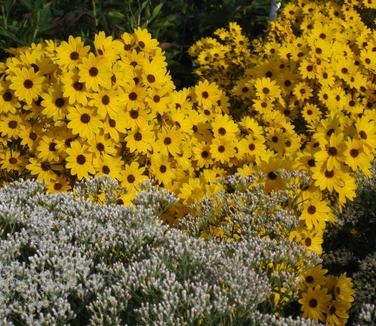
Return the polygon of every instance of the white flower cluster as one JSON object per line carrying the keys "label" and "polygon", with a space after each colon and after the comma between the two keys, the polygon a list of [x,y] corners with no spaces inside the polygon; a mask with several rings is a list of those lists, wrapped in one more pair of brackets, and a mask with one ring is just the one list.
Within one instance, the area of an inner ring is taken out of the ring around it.
{"label": "white flower cluster", "polygon": [[[110,180],[89,180],[80,184],[73,193],[46,194],[42,184],[34,181],[17,182],[0,190],[0,325],[167,325],[314,325],[311,321],[275,317],[270,302],[273,276],[260,266],[266,261],[278,262],[287,259],[294,260],[294,255],[300,254],[300,248],[272,239],[265,241],[249,231],[250,236],[243,241],[227,243],[212,239],[204,240],[164,225],[158,217],[159,213],[177,200],[173,195],[156,189],[149,184],[139,196],[134,207],[123,207],[115,204],[99,205],[86,199],[94,191],[108,191],[109,202],[113,200],[111,193],[118,186]],[[281,212],[275,212],[275,219],[282,219]],[[108,190],[100,190],[103,185]]]}

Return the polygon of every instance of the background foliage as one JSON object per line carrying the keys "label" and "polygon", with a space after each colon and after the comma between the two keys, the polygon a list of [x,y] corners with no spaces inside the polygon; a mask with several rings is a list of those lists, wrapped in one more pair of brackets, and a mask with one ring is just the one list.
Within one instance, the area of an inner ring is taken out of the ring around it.
{"label": "background foliage", "polygon": [[261,35],[267,26],[271,0],[195,0],[191,1],[181,0],[170,1],[152,0],[131,0],[127,1],[115,0],[100,1],[96,0],[84,0],[80,1],[66,0],[19,0],[0,0],[0,57],[6,55],[4,48],[25,46],[46,39],[67,39],[69,35],[81,36],[88,40],[93,39],[94,32],[102,30],[109,35],[118,36],[124,32],[131,32],[136,26],[146,27],[160,42],[166,53],[173,78],[178,87],[185,86],[193,84],[192,61],[186,50],[196,41],[202,37],[211,34],[216,29],[224,26],[230,21],[236,21],[242,26],[246,34],[252,38]]}

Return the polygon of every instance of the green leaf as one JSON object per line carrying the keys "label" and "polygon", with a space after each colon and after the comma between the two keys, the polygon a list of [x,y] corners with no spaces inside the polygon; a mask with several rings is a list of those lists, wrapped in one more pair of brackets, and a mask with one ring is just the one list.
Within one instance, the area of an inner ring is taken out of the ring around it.
{"label": "green leaf", "polygon": [[150,19],[152,20],[156,18],[159,14],[161,10],[164,5],[164,2],[162,2],[159,4],[153,9],[152,14]]}
{"label": "green leaf", "polygon": [[20,4],[24,7],[29,11],[32,11],[33,7],[33,2],[28,0],[19,0]]}

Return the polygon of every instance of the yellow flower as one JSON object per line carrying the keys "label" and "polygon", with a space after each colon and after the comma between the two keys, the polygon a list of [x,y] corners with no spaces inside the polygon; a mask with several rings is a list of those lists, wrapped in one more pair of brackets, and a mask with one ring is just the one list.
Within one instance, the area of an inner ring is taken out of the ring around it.
{"label": "yellow flower", "polygon": [[92,158],[92,154],[88,151],[88,147],[86,144],[82,144],[77,140],[71,142],[71,147],[67,149],[68,156],[66,159],[66,168],[69,169],[72,175],[76,175],[79,180],[83,179],[95,174],[95,170],[93,166]]}
{"label": "yellow flower", "polygon": [[81,62],[83,58],[87,57],[90,47],[91,46],[85,46],[83,41],[82,41],[81,37],[77,37],[69,36],[68,42],[64,41],[56,48],[56,62],[65,69],[72,69],[76,67]]}
{"label": "yellow flower", "polygon": [[120,157],[115,156],[115,157],[111,156],[107,154],[103,154],[103,155],[97,157],[93,159],[93,165],[96,171],[96,176],[100,176],[107,175],[111,176],[111,177],[119,180],[121,176],[121,171],[123,163]]}
{"label": "yellow flower", "polygon": [[255,82],[256,92],[256,96],[262,99],[273,99],[278,98],[281,96],[281,92],[280,87],[275,83],[277,82],[269,78],[257,78]]}
{"label": "yellow flower", "polygon": [[194,88],[194,92],[196,100],[199,106],[203,108],[205,110],[211,110],[212,106],[215,105],[218,100],[220,100],[220,93],[217,87],[214,83],[210,83],[206,80],[202,81],[200,81]]}
{"label": "yellow flower", "polygon": [[353,296],[355,292],[351,278],[347,277],[346,273],[342,273],[338,278],[338,279],[334,287],[334,296],[337,301],[345,302],[346,303],[350,303],[354,301],[354,297]]}
{"label": "yellow flower", "polygon": [[325,313],[332,297],[327,293],[329,291],[325,288],[321,288],[319,285],[314,288],[308,288],[308,290],[298,302],[302,305],[301,310],[304,318],[309,318],[318,321],[325,322]]}
{"label": "yellow flower", "polygon": [[67,113],[67,118],[69,121],[67,125],[72,131],[73,134],[77,134],[81,137],[85,139],[91,139],[94,135],[99,133],[100,128],[102,127],[102,123],[99,118],[96,112],[95,108],[77,105],[70,109],[68,115]]}
{"label": "yellow flower", "polygon": [[16,97],[14,93],[10,88],[9,90],[9,83],[8,83],[4,81],[0,80],[0,114],[12,113],[16,113],[16,111],[20,106],[20,104]]}
{"label": "yellow flower", "polygon": [[41,94],[44,88],[45,84],[45,80],[44,76],[40,75],[39,73],[35,73],[33,68],[20,68],[14,69],[8,79],[11,81],[9,88],[15,91],[15,95],[21,100],[24,100],[27,104],[31,104],[33,100],[36,100]]}
{"label": "yellow flower", "polygon": [[107,60],[104,60],[101,56],[97,57],[93,54],[89,53],[88,57],[82,59],[82,63],[78,66],[79,70],[80,82],[85,83],[86,88],[90,90],[98,91],[100,86],[107,89],[111,88],[111,79],[112,73]]}
{"label": "yellow flower", "polygon": [[153,130],[150,125],[146,125],[142,128],[135,128],[128,132],[127,136],[125,138],[126,144],[130,151],[131,152],[135,152],[145,154],[152,151],[152,148],[155,143],[155,134]]}

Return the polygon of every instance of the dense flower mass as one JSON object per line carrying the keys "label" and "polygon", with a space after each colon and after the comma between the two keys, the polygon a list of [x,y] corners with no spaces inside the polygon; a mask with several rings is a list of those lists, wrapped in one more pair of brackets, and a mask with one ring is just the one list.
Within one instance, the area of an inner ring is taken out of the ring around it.
{"label": "dense flower mass", "polygon": [[[289,209],[299,222],[278,229],[254,228],[259,237],[274,239],[281,235],[305,248],[312,258],[322,254],[324,233],[329,225],[336,222],[335,213],[355,198],[357,172],[370,177],[370,169],[376,150],[376,31],[367,26],[359,13],[360,9],[375,10],[374,1],[318,1],[296,0],[286,5],[264,39],[251,41],[243,34],[239,25],[233,22],[215,32],[215,37],[203,38],[189,49],[197,64],[196,74],[201,78],[195,86],[177,90],[170,76],[162,49],[147,30],[139,28],[116,39],[99,31],[90,47],[79,37],[70,36],[66,42],[47,41],[25,48],[9,49],[9,57],[0,66],[0,186],[19,178],[34,178],[45,183],[49,192],[71,191],[76,181],[91,177],[110,176],[128,191],[116,192],[116,204],[133,206],[141,183],[151,178],[159,186],[173,192],[179,200],[160,216],[172,226],[188,215],[198,223],[204,211],[196,204],[206,197],[210,202],[207,219],[195,235],[206,238],[217,238],[230,242],[241,242],[247,234],[239,220],[252,203],[246,198],[234,208],[233,198],[222,197],[229,187],[217,179],[236,174],[255,177],[251,183],[271,199],[277,191],[286,191],[285,201],[271,207],[266,200],[258,203],[261,210],[269,208],[271,221],[280,215],[280,209]],[[309,269],[296,265],[295,275],[301,274],[300,302],[303,316],[332,325],[346,324],[354,293],[351,280],[344,273],[336,277],[327,275],[322,265]],[[290,283],[273,287],[273,303],[282,309],[293,297]],[[272,273],[293,271],[285,263],[262,266]],[[92,199],[105,202],[103,193]]]}

